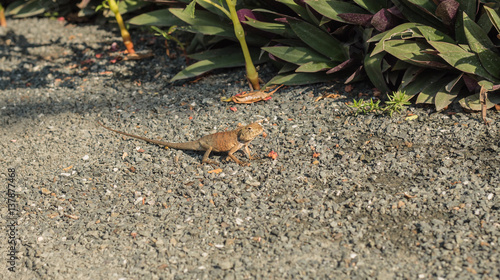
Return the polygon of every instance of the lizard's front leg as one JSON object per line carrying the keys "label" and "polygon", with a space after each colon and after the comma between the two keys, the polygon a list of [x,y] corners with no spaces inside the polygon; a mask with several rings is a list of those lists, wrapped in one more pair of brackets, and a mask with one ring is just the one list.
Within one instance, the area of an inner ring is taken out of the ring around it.
{"label": "lizard's front leg", "polygon": [[[235,162],[240,165],[244,166],[248,166],[251,164],[242,161],[237,158],[232,154],[235,152],[239,150],[244,145],[240,143],[236,145],[229,151],[228,152],[228,158],[230,158]],[[227,158],[226,159],[227,161]]]}
{"label": "lizard's front leg", "polygon": [[219,165],[214,161],[208,159],[209,156],[213,148],[212,147],[208,147],[207,146],[206,151],[202,159],[202,164],[207,163],[213,165],[217,165],[215,166]]}
{"label": "lizard's front leg", "polygon": [[251,155],[251,152],[248,146],[249,145],[245,145],[244,150],[247,155],[247,156],[249,159],[250,160],[256,159]]}

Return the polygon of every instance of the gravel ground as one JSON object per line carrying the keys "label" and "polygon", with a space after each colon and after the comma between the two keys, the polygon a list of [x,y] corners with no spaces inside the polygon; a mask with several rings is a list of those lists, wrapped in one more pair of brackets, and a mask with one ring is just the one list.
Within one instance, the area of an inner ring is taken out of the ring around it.
{"label": "gravel ground", "polygon": [[[168,83],[169,79],[184,66],[183,57],[167,58],[161,40],[153,42],[148,38],[136,42],[136,49],[153,49],[156,55],[152,60],[112,62],[108,51],[112,42],[120,42],[119,31],[93,25],[74,25],[47,19],[10,20],[8,28],[0,31],[0,118],[2,226],[11,218],[9,207],[19,214],[15,233],[17,256],[14,266],[8,263],[9,229],[0,232],[3,262],[0,266],[0,278],[15,279],[359,279],[499,279],[500,196],[500,115],[493,111],[487,112],[493,121],[490,126],[483,125],[478,114],[465,113],[455,106],[452,113],[435,113],[432,108],[408,108],[419,119],[405,120],[406,114],[396,116],[354,115],[344,103],[361,93],[372,94],[369,87],[359,84],[348,94],[343,85],[334,83],[280,89],[270,101],[247,105],[236,105],[220,102],[220,98],[247,89],[242,69],[215,72],[195,82]],[[267,135],[252,141],[252,151],[261,157],[246,168],[224,160],[225,156],[215,154],[211,158],[221,163],[222,172],[216,173],[211,165],[199,165],[203,153],[166,149],[104,130],[94,122],[99,119],[111,127],[152,138],[181,142],[264,118]],[[15,204],[8,200],[8,179],[14,168]],[[340,98],[314,100],[325,93],[340,93]],[[261,72],[264,79],[270,78],[272,68],[263,65]],[[272,151],[279,155],[275,160],[266,156]]]}

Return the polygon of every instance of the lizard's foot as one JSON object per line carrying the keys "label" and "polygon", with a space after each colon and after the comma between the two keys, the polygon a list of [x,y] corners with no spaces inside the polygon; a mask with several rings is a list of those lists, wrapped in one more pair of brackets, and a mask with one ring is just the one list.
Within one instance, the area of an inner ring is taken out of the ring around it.
{"label": "lizard's foot", "polygon": [[205,160],[200,164],[209,164],[215,169],[218,165],[218,163],[214,161],[210,160]]}
{"label": "lizard's foot", "polygon": [[256,160],[261,159],[261,156],[260,158],[256,152],[254,155],[248,154],[249,161],[250,160]]}
{"label": "lizard's foot", "polygon": [[238,164],[242,166],[250,166],[250,163],[244,162],[240,160],[239,161],[236,157],[232,156],[234,157],[227,156],[225,160],[228,161],[231,159],[232,160]]}

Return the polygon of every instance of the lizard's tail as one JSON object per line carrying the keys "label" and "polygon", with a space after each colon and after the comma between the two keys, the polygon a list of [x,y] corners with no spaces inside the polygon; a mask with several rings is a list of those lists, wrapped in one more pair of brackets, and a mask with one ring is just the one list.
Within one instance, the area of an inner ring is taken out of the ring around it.
{"label": "lizard's tail", "polygon": [[111,128],[104,125],[98,121],[96,123],[108,130],[111,131],[124,135],[134,138],[140,139],[150,143],[158,144],[159,145],[174,148],[175,150],[175,145],[178,143],[172,143],[160,141],[152,139],[151,139],[137,135],[132,134],[114,129]]}

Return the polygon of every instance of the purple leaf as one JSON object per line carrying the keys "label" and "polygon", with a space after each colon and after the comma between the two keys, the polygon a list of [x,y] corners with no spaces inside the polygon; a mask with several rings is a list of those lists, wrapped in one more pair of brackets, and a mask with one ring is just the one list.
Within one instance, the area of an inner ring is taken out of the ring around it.
{"label": "purple leaf", "polygon": [[351,58],[341,63],[333,68],[332,68],[325,73],[328,74],[329,74],[337,72],[346,68],[352,65],[354,61],[355,60]]}
{"label": "purple leaf", "polygon": [[396,20],[392,13],[390,13],[386,8],[382,9],[374,15],[371,21],[371,23],[375,29],[376,29],[381,32],[385,31],[395,26],[396,24]]}
{"label": "purple leaf", "polygon": [[477,81],[468,75],[463,75],[463,79],[466,86],[469,91],[470,92],[474,92],[479,86]]}
{"label": "purple leaf", "polygon": [[351,82],[356,80],[361,74],[362,76],[363,71],[363,67],[362,65],[354,71],[346,80],[344,83],[345,84],[347,84]]}
{"label": "purple leaf", "polygon": [[238,20],[242,23],[243,23],[248,20],[247,19],[247,18],[254,19],[256,19],[256,15],[254,14],[252,10],[248,9],[241,9],[237,11]]}
{"label": "purple leaf", "polygon": [[448,26],[452,25],[456,16],[456,14],[460,4],[457,1],[453,0],[443,0],[438,6],[436,10],[436,15],[440,18],[441,18],[444,24]]}
{"label": "purple leaf", "polygon": [[404,19],[405,19],[404,15],[401,12],[396,6],[394,6],[386,10],[389,12],[393,15],[399,18]]}
{"label": "purple leaf", "polygon": [[287,18],[285,17],[281,18],[275,18],[274,21],[284,23],[288,23]]}
{"label": "purple leaf", "polygon": [[369,26],[371,21],[373,17],[374,16],[369,14],[349,13],[343,13],[337,15],[344,20],[349,23],[356,24],[364,26]]}

